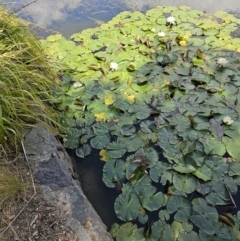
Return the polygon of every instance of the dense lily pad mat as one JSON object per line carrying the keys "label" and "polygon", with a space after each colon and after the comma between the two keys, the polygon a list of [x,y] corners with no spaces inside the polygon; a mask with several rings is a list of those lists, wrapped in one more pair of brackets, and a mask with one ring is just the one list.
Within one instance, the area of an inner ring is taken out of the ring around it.
{"label": "dense lily pad mat", "polygon": [[[212,15],[184,7],[158,7],[143,14],[139,12],[123,12],[98,28],[84,30],[80,33],[73,34],[69,41],[60,35],[53,35],[42,41],[47,53],[63,78],[62,93],[56,93],[56,102],[63,111],[61,121],[68,129],[64,141],[65,147],[76,148],[76,154],[83,158],[91,153],[92,148],[99,149],[100,159],[106,162],[103,171],[103,180],[108,187],[113,188],[117,185],[122,187],[122,192],[115,201],[115,211],[118,217],[127,223],[121,226],[114,224],[111,233],[119,241],[150,240],[154,241],[185,240],[239,240],[240,212],[234,217],[229,211],[237,208],[232,196],[237,193],[240,180],[240,123],[239,119],[240,109],[240,60],[240,39],[230,37],[239,26],[240,20],[227,13],[219,11]],[[159,220],[140,229],[128,221],[137,220],[143,224],[151,223],[148,217],[151,211],[159,211]],[[166,186],[166,194],[157,190],[156,184]],[[216,210],[217,204],[228,207],[225,212]],[[165,157],[160,159],[158,151],[160,147]],[[194,192],[198,192],[199,196],[191,198]]]}

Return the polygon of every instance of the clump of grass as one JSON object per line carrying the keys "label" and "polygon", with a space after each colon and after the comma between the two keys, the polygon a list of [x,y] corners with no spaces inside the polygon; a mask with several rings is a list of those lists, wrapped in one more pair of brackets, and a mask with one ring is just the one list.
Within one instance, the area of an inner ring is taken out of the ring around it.
{"label": "clump of grass", "polygon": [[7,200],[13,199],[19,194],[27,190],[30,187],[25,183],[23,182],[19,176],[15,173],[7,169],[1,168],[0,171],[0,202],[4,202]]}
{"label": "clump of grass", "polygon": [[41,47],[40,43],[30,29],[27,23],[13,15],[8,14],[6,10],[0,7],[0,143],[8,150],[13,143],[16,149],[24,129],[40,122],[46,127],[50,127],[49,123],[56,123],[56,112],[50,105],[52,93],[57,84],[57,79],[55,74],[49,66],[45,58],[43,49]]}

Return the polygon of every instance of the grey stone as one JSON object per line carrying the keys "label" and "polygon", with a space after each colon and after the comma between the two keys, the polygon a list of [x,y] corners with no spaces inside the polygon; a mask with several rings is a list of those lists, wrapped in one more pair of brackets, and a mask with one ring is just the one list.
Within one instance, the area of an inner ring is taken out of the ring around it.
{"label": "grey stone", "polygon": [[61,167],[57,157],[55,156],[51,158],[46,162],[40,162],[37,170],[35,174],[35,179],[36,183],[47,185],[49,185],[53,190],[57,190],[67,186],[72,185],[72,179],[66,171],[62,168]]}
{"label": "grey stone", "polygon": [[71,159],[61,144],[57,142],[54,136],[50,134],[47,130],[40,125],[35,125],[25,137],[24,144],[25,149],[34,177],[35,182],[39,184],[43,196],[46,202],[50,204],[54,204],[60,208],[66,215],[66,226],[70,228],[78,238],[76,241],[111,241],[113,240],[111,236],[107,231],[105,226],[96,212],[91,205],[82,191],[79,181],[72,178],[74,173]]}

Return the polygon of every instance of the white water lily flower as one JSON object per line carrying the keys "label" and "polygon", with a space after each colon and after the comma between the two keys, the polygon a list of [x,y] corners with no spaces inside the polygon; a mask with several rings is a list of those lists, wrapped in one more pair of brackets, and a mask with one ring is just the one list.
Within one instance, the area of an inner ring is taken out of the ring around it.
{"label": "white water lily flower", "polygon": [[157,29],[153,28],[152,27],[151,32],[155,33],[157,31],[155,30]]}
{"label": "white water lily flower", "polygon": [[83,86],[83,84],[79,82],[75,82],[73,85],[73,88],[76,89]]}
{"label": "white water lily flower", "polygon": [[174,24],[175,22],[175,18],[171,16],[167,18],[167,23]]}
{"label": "white water lily flower", "polygon": [[233,119],[232,121],[231,117],[227,116],[223,118],[223,122],[228,125],[231,125],[233,123]]}
{"label": "white water lily flower", "polygon": [[158,33],[159,38],[160,37],[164,37],[165,35],[165,33],[161,31],[161,32]]}
{"label": "white water lily flower", "polygon": [[220,66],[224,66],[228,64],[228,60],[225,58],[221,58],[221,57],[217,59],[217,64],[222,65]]}
{"label": "white water lily flower", "polygon": [[118,64],[115,62],[111,62],[110,64],[110,68],[113,72],[114,71],[118,70]]}

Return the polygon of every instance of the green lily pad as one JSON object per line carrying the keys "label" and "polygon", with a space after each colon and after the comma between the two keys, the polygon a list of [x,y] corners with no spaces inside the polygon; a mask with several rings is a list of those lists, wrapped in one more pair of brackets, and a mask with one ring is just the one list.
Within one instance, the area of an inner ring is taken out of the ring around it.
{"label": "green lily pad", "polygon": [[157,210],[164,205],[166,197],[164,197],[164,194],[160,192],[154,194],[151,189],[147,189],[141,194],[140,198],[142,206],[149,211],[153,211]]}
{"label": "green lily pad", "polygon": [[110,137],[109,135],[106,135],[102,136],[96,136],[92,138],[91,137],[90,143],[93,148],[97,149],[101,149],[107,146],[110,142]]}
{"label": "green lily pad", "polygon": [[211,241],[218,240],[224,240],[228,241],[233,240],[232,234],[230,230],[228,228],[224,227],[222,228],[218,228],[220,229],[214,228],[216,229],[209,231],[211,230],[200,230],[199,235],[201,240]]}
{"label": "green lily pad", "polygon": [[122,182],[120,181],[124,180],[125,174],[126,165],[125,164],[122,160],[112,159],[108,161],[107,162],[104,166],[103,171],[103,182],[109,187],[114,188],[117,182]]}
{"label": "green lily pad", "polygon": [[106,149],[107,153],[107,155],[111,158],[119,158],[123,156],[126,152],[127,151],[125,145],[122,144],[117,142],[113,142],[109,144]]}
{"label": "green lily pad", "polygon": [[179,236],[179,241],[192,241],[192,240],[196,241],[200,241],[200,239],[197,233],[193,231],[189,232],[191,233],[181,233]]}
{"label": "green lily pad", "polygon": [[155,182],[159,182],[159,178],[162,185],[166,185],[167,181],[172,182],[172,173],[167,170],[171,170],[173,168],[170,165],[163,162],[158,162],[154,167],[150,169],[150,174],[149,172],[151,179]]}
{"label": "green lily pad", "polygon": [[128,191],[125,192],[119,195],[115,201],[114,205],[114,209],[118,218],[124,221],[128,221],[133,220],[138,217],[140,211],[141,205],[139,199],[137,195]]}
{"label": "green lily pad", "polygon": [[207,203],[208,202],[214,206],[217,205],[227,205],[225,204],[229,203],[229,196],[227,191],[225,187],[222,183],[217,183],[217,184],[212,186],[211,188],[211,192],[206,196]]}
{"label": "green lily pad", "polygon": [[192,174],[200,179],[202,179],[204,181],[208,181],[212,179],[212,171],[208,166],[204,164],[205,165],[200,166],[202,167],[197,168],[197,170],[193,172],[192,173]]}
{"label": "green lily pad", "polygon": [[209,205],[208,205],[207,201],[201,198],[197,198],[192,201],[193,212],[191,217],[191,221],[198,227],[203,230],[214,230],[214,228],[217,223],[218,219],[218,215],[217,210],[213,207]]}
{"label": "green lily pad", "polygon": [[90,155],[92,149],[90,145],[86,144],[83,144],[83,145],[76,149],[76,155],[79,157],[83,158],[89,155]]}
{"label": "green lily pad", "polygon": [[236,139],[223,138],[223,141],[226,146],[226,149],[230,156],[232,156],[234,159],[239,160],[240,160],[240,150],[239,148],[240,144],[240,140]]}
{"label": "green lily pad", "polygon": [[116,239],[116,241],[145,241],[145,239],[143,235],[142,235],[137,227],[138,226],[131,223],[127,223],[125,224],[124,224],[119,227],[117,227],[114,231],[114,225],[110,231],[110,232]]}
{"label": "green lily pad", "polygon": [[173,177],[173,183],[176,189],[180,191],[182,191],[187,193],[191,193],[196,190],[197,184],[197,179],[194,177],[190,175],[185,175],[176,173]]}
{"label": "green lily pad", "polygon": [[190,202],[185,198],[181,196],[174,196],[170,198],[167,204],[167,209],[170,214],[175,213],[174,218],[176,221],[183,222],[187,221],[190,217],[192,212],[192,207]]}

